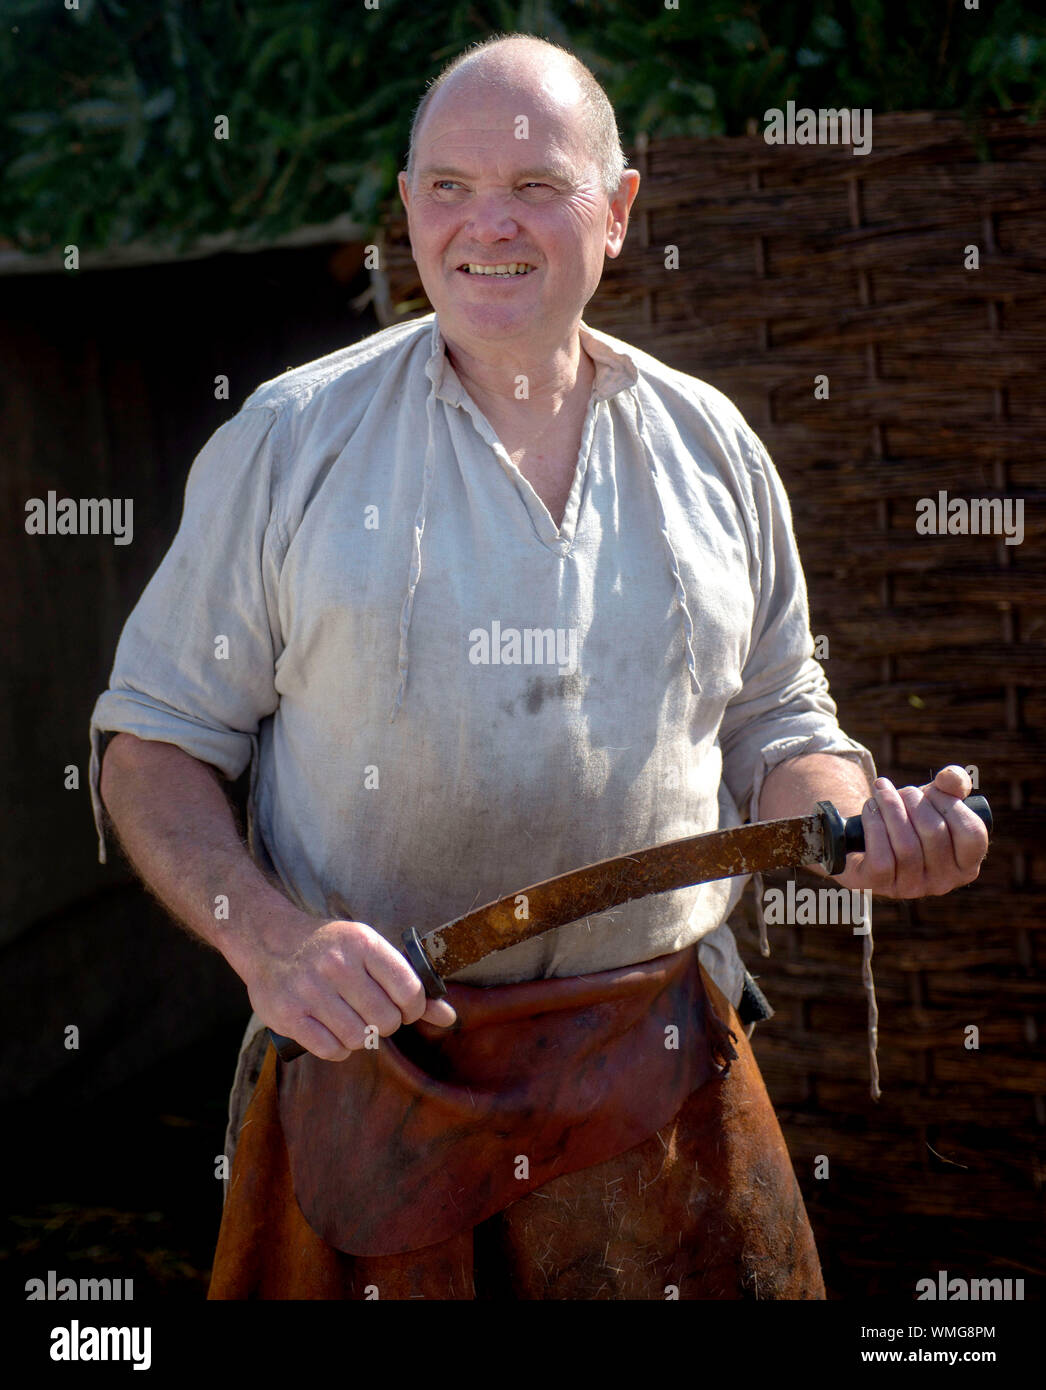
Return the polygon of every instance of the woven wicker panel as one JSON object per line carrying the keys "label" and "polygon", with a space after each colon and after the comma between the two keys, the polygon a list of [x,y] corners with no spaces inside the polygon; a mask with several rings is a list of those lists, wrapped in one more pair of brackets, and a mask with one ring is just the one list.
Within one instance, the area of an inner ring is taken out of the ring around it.
{"label": "woven wicker panel", "polygon": [[[988,118],[982,132],[991,161],[981,161],[960,119],[938,112],[876,116],[872,153],[855,157],[847,147],[769,147],[757,137],[653,143],[629,152],[643,179],[623,255],[608,265],[585,320],[724,390],[763,438],[785,480],[808,581],[813,631],[830,639],[826,669],[845,729],[872,749],[881,771],[899,783],[924,783],[945,761],[974,765],[997,816],[992,851],[977,884],[943,898],[874,905],[881,1101],[870,1099],[860,939],[847,927],[769,927],[772,955],[761,957],[750,891],[733,919],[742,953],[778,1012],[752,1038],[818,1234],[830,1295],[913,1297],[915,1281],[944,1268],[953,1274],[1029,1276],[1026,1298],[1042,1297],[1046,1103],[1046,953],[1042,840],[1046,802],[1046,392],[1046,132],[1014,112]],[[999,535],[917,535],[916,501],[943,491],[951,496],[1024,498],[1024,543],[1007,546]],[[392,319],[428,310],[400,220],[385,227],[382,289]],[[829,376],[830,399],[814,399],[814,376]],[[963,269],[966,246],[979,247],[980,269]],[[663,268],[667,245],[679,247],[679,270]],[[963,1045],[969,1024],[980,1029],[979,1049]],[[816,1156],[828,1156],[829,1177],[814,1178]]]}

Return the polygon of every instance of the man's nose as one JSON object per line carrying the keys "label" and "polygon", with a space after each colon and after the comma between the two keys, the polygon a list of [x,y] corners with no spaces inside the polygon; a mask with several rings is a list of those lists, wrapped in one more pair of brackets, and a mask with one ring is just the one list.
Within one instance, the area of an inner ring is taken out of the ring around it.
{"label": "man's nose", "polygon": [[470,206],[466,231],[479,241],[492,241],[515,237],[518,231],[518,224],[514,217],[509,196],[492,194],[477,196]]}

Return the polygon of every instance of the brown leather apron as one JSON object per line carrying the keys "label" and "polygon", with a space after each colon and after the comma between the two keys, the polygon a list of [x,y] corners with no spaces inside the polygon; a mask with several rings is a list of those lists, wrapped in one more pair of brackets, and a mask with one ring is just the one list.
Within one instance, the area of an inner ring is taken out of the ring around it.
{"label": "brown leather apron", "polygon": [[[678,1113],[638,1145],[595,1165],[557,1176],[476,1226],[419,1250],[385,1256],[347,1255],[326,1242],[307,1223],[295,1197],[280,1119],[275,1049],[269,1047],[251,1100],[240,1126],[208,1296],[212,1300],[624,1300],[825,1299],[816,1245],[787,1146],[737,1011],[702,971],[701,982],[718,1019],[726,1020],[736,1039],[737,1059],[687,1097]],[[365,1196],[375,1206],[389,1189],[383,1184]]]}
{"label": "brown leather apron", "polygon": [[312,1229],[334,1248],[352,1255],[387,1256],[434,1245],[471,1228],[553,1179],[601,1163],[641,1143],[675,1116],[690,1093],[729,1069],[737,1037],[714,1012],[703,986],[695,947],[672,955],[597,975],[543,980],[487,989],[448,983],[448,997],[459,1018],[450,1030],[418,1022],[337,1064],[306,1055],[278,1069],[279,1112],[297,1202]]}

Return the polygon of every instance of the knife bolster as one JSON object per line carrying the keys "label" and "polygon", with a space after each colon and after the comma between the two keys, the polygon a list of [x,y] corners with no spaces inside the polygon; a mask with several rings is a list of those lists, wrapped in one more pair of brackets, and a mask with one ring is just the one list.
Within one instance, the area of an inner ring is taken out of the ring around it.
{"label": "knife bolster", "polygon": [[817,808],[820,813],[824,829],[822,867],[829,875],[836,875],[844,871],[847,858],[845,824],[842,817],[831,801],[818,801]]}
{"label": "knife bolster", "polygon": [[403,938],[403,950],[409,962],[422,982],[427,996],[434,999],[443,997],[448,993],[443,981],[433,968],[417,934],[416,929],[412,927],[405,932]]}

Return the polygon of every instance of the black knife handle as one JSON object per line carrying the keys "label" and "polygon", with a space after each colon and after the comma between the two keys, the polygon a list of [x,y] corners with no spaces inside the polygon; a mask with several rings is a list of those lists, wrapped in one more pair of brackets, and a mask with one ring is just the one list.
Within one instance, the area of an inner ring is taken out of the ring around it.
{"label": "black knife handle", "polygon": [[[824,823],[824,854],[821,865],[829,875],[840,874],[845,868],[847,854],[865,851],[865,841],[862,817],[858,814],[844,820],[831,801],[821,801],[816,804]],[[993,827],[993,817],[987,800],[984,796],[975,794],[964,799],[963,804],[982,820],[990,834]]]}
{"label": "black knife handle", "polygon": [[269,1036],[281,1060],[288,1063],[301,1056],[305,1053],[306,1049],[291,1038],[279,1034],[269,1029]]}
{"label": "black knife handle", "polygon": [[[447,992],[444,982],[432,967],[414,928],[410,928],[403,936],[403,950],[409,962],[421,980],[428,997],[434,999],[444,997]],[[270,1029],[269,1036],[281,1060],[288,1063],[303,1055],[306,1050],[293,1039],[276,1033]]]}

